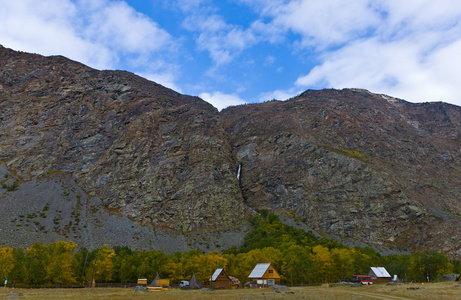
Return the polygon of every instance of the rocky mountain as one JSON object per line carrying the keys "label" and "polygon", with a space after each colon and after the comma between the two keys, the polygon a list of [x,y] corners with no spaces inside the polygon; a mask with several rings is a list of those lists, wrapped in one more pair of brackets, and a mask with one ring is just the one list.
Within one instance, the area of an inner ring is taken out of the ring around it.
{"label": "rocky mountain", "polygon": [[453,256],[461,257],[461,108],[441,102],[416,104],[358,89],[308,91],[292,99],[231,107],[220,112],[199,98],[183,95],[127,72],[95,70],[63,57],[50,57],[18,52],[0,46],[0,173],[3,188],[0,192],[0,243],[23,246],[33,241],[74,240],[77,244],[93,248],[106,243],[131,246],[136,249],[163,248],[170,252],[192,248],[213,249],[241,243],[251,215],[261,208],[277,212],[285,222],[352,244],[360,243],[387,249],[440,249]]}
{"label": "rocky mountain", "polygon": [[[64,181],[72,185],[69,179],[84,191],[85,200],[99,201],[104,210],[125,216],[135,223],[152,228],[165,229],[180,233],[235,230],[242,222],[245,209],[236,177],[236,166],[225,131],[220,122],[218,111],[208,103],[196,97],[185,96],[127,72],[117,71],[98,71],[62,57],[44,57],[0,48],[0,158],[9,172],[20,185],[18,194],[26,182],[69,174]],[[42,231],[62,233],[62,228],[47,228]],[[7,222],[10,226],[14,219],[22,220],[20,216],[11,216]],[[47,200],[41,199],[41,206],[45,207]],[[12,239],[5,235],[6,242]],[[65,190],[63,196],[71,191]]]}
{"label": "rocky mountain", "polygon": [[383,95],[376,95],[364,90],[348,89],[344,90],[308,91],[289,101],[276,101],[228,108],[222,112],[222,120],[230,137],[233,153],[242,170],[240,184],[244,200],[251,208],[276,210],[281,214],[298,220],[314,230],[333,234],[346,240],[351,239],[389,247],[424,248],[437,249],[461,256],[461,108],[441,102],[415,104]]}

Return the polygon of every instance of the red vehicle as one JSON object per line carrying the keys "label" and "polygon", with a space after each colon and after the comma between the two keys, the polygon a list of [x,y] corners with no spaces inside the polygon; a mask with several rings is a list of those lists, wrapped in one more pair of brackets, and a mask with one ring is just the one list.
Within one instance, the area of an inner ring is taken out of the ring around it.
{"label": "red vehicle", "polygon": [[372,280],[371,276],[365,275],[353,275],[353,281],[358,282],[359,282],[363,285],[368,285],[373,284],[373,280]]}

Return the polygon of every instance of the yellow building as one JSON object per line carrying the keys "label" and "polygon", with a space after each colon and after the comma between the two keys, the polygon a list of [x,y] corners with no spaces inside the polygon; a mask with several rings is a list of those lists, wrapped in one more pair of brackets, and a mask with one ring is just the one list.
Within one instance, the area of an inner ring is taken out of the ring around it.
{"label": "yellow building", "polygon": [[250,279],[252,287],[265,287],[273,285],[277,285],[280,284],[280,276],[271,263],[258,263],[248,277]]}

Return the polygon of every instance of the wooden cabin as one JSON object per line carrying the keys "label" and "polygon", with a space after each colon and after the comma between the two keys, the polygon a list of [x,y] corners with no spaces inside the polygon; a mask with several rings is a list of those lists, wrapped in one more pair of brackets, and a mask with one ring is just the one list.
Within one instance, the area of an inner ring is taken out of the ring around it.
{"label": "wooden cabin", "polygon": [[213,274],[211,278],[211,286],[214,288],[228,288],[232,287],[233,282],[232,281],[226,273],[223,268],[218,268]]}
{"label": "wooden cabin", "polygon": [[248,277],[250,279],[252,287],[266,287],[274,285],[280,285],[280,276],[271,263],[258,263]]}
{"label": "wooden cabin", "polygon": [[367,276],[371,276],[373,283],[386,283],[391,281],[391,276],[384,267],[371,267],[369,272]]}

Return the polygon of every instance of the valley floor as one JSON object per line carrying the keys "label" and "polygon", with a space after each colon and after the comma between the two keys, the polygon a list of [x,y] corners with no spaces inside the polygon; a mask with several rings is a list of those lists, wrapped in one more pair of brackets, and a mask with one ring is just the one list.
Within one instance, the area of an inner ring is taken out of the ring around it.
{"label": "valley floor", "polygon": [[387,299],[392,300],[415,299],[461,299],[461,284],[457,282],[444,283],[385,285],[376,285],[357,287],[340,286],[332,287],[328,286],[294,287],[278,292],[270,288],[258,289],[237,289],[208,291],[171,289],[158,292],[133,292],[132,289],[122,288],[48,289],[0,289],[0,299],[186,299],[190,300],[199,299]]}

